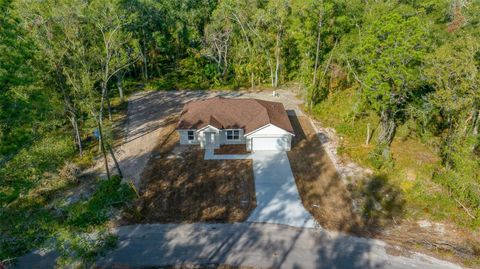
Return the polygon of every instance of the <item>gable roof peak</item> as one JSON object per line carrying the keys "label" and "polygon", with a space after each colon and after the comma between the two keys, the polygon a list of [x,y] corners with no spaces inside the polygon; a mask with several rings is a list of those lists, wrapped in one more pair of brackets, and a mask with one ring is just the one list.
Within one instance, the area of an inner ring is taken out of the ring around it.
{"label": "gable roof peak", "polygon": [[293,134],[293,129],[282,103],[250,98],[247,99],[243,98],[226,98],[223,96],[216,96],[207,99],[189,102],[184,106],[179,124],[177,129],[199,129],[207,125],[213,126],[217,128],[231,129],[243,129],[247,133],[268,124],[272,124]]}

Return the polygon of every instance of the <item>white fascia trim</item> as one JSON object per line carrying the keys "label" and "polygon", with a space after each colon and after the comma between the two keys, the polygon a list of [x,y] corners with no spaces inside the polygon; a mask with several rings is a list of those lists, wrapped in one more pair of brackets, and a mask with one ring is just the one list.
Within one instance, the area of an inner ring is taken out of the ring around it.
{"label": "white fascia trim", "polygon": [[256,132],[268,127],[272,125],[273,124],[268,123],[270,124],[265,125],[254,130],[246,134],[244,134],[244,136],[248,136]]}
{"label": "white fascia trim", "polygon": [[294,136],[296,135],[288,131],[284,130],[284,129],[270,123],[266,125],[265,125],[250,132],[244,135],[245,136],[249,136],[253,134],[258,131],[259,131],[270,126],[274,126],[285,131],[286,132],[292,135],[293,136]]}
{"label": "white fascia trim", "polygon": [[207,125],[195,131],[198,132],[199,132],[203,130],[208,128],[209,127],[213,128],[219,131],[221,130],[215,127],[210,125]]}

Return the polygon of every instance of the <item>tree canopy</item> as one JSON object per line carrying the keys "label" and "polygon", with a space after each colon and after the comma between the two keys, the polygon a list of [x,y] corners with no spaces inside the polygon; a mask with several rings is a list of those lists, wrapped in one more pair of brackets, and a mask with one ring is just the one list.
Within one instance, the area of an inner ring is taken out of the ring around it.
{"label": "tree canopy", "polygon": [[[480,2],[464,0],[363,1],[359,0],[78,0],[0,0],[0,168],[38,140],[52,134],[68,138],[70,149],[80,157],[92,142],[92,131],[99,130],[101,138],[94,148],[99,148],[105,160],[111,139],[108,125],[112,120],[112,102],[126,102],[126,96],[136,90],[191,90],[222,89],[298,87],[308,113],[315,113],[315,109],[337,92],[353,91],[350,102],[356,109],[345,118],[356,120],[375,115],[371,124],[377,138],[370,156],[379,170],[394,163],[390,150],[398,129],[408,123],[412,136],[435,148],[442,164],[431,177],[447,188],[449,193],[466,208],[474,209],[480,207],[480,135]],[[11,177],[0,179],[0,203],[2,207],[29,191],[12,183]],[[37,168],[31,168],[34,179],[40,177]]]}

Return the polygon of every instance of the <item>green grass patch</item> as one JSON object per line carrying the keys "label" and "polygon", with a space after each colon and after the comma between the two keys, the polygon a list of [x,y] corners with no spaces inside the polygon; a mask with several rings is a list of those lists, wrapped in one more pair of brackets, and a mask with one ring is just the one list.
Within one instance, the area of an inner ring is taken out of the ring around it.
{"label": "green grass patch", "polygon": [[[315,117],[322,122],[323,126],[333,127],[337,132],[340,138],[338,150],[339,154],[348,156],[354,161],[365,166],[371,167],[373,165],[366,158],[375,147],[375,135],[378,121],[378,117],[373,113],[369,113],[361,112],[361,107],[358,101],[359,97],[355,89],[351,88],[343,91],[337,91],[330,94],[322,103],[318,104],[314,107],[312,112]],[[372,138],[367,146],[365,143],[369,124],[372,135]]]}
{"label": "green grass patch", "polygon": [[34,144],[29,148],[21,150],[13,159],[0,168],[0,206],[3,208],[21,196],[27,195],[30,190],[45,182],[44,179],[48,178],[64,163],[65,159],[72,157],[74,153],[74,149],[72,145],[70,137],[64,134],[57,132],[45,137]]}
{"label": "green grass patch", "polygon": [[55,247],[59,253],[59,257],[56,262],[58,267],[67,268],[89,268],[98,257],[105,254],[109,250],[114,248],[117,244],[117,237],[111,234],[105,229],[101,229],[94,234],[76,233],[72,233],[71,231],[63,229],[57,232],[57,239]]}
{"label": "green grass patch", "polygon": [[59,222],[55,234],[56,241],[54,245],[55,249],[59,251],[60,259],[56,262],[60,265],[77,264],[87,265],[95,261],[97,257],[103,254],[108,250],[116,246],[116,237],[108,232],[107,228],[107,224],[115,210],[121,208],[130,202],[134,198],[135,194],[134,190],[126,184],[121,183],[121,179],[115,176],[108,180],[99,180],[95,191],[91,197],[85,200],[81,200],[65,207],[61,207],[57,210],[63,211],[60,218],[55,219]]}
{"label": "green grass patch", "polygon": [[[85,148],[84,155],[79,157],[72,142],[71,132],[60,129],[39,139],[29,147],[22,150],[8,162],[0,168],[0,235],[0,261],[10,261],[36,248],[47,247],[56,249],[62,257],[58,261],[59,265],[76,264],[87,264],[114,244],[115,240],[107,231],[106,227],[113,213],[117,212],[133,198],[134,192],[130,186],[121,183],[119,177],[113,177],[109,180],[104,180],[85,178],[78,179],[78,171],[91,165],[97,149],[95,141]],[[73,200],[72,197],[86,185],[95,190]],[[126,106],[114,98],[112,103],[119,113],[114,114],[114,119],[118,121],[117,114],[124,111],[121,106]],[[114,138],[116,134],[114,128],[109,122],[107,127]]]}
{"label": "green grass patch", "polygon": [[[432,180],[435,174],[441,167],[441,161],[438,155],[438,150],[432,145],[436,143],[424,144],[420,138],[416,136],[412,123],[408,122],[398,127],[396,136],[391,146],[393,165],[388,167],[378,168],[370,157],[376,145],[376,140],[379,118],[375,113],[362,111],[359,96],[355,89],[351,88],[346,90],[333,92],[321,103],[315,106],[311,112],[325,127],[334,127],[340,139],[338,151],[340,155],[346,156],[355,162],[372,169],[377,174],[382,174],[391,186],[401,191],[402,196],[405,200],[404,208],[405,212],[405,217],[417,219],[432,219],[438,221],[450,221],[462,226],[473,228],[478,226],[478,221],[473,220],[459,205],[451,196],[451,191],[445,188],[446,184],[439,184],[442,179],[436,176],[437,180]],[[369,145],[365,144],[368,124],[373,132]],[[452,179],[451,175],[446,178]]]}
{"label": "green grass patch", "polygon": [[80,201],[72,205],[65,209],[68,214],[67,215],[65,223],[70,226],[82,229],[88,228],[89,226],[96,225],[100,225],[108,221],[110,216],[111,209],[122,205],[134,198],[134,193],[132,188],[126,184],[121,184],[121,179],[115,176],[108,180],[99,180],[97,189],[89,200]]}

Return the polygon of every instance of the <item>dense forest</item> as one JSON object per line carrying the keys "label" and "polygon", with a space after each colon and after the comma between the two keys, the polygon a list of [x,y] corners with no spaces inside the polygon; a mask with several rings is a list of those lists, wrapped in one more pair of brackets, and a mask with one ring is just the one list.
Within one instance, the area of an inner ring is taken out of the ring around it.
{"label": "dense forest", "polygon": [[[200,0],[40,0],[0,0],[0,227],[0,261],[20,255],[48,238],[52,223],[50,214],[40,210],[43,202],[37,197],[19,202],[55,170],[71,160],[88,163],[97,152],[91,138],[93,129],[100,130],[100,151],[105,156],[113,138],[112,123],[129,93],[138,90],[191,90],[293,87],[298,87],[305,104],[304,109],[328,124],[327,117],[338,117],[332,124],[342,136],[360,136],[361,141],[365,140],[365,125],[374,130],[368,151],[355,156],[361,163],[379,171],[390,171],[400,165],[392,152],[392,143],[400,136],[415,140],[434,152],[439,161],[428,174],[428,179],[445,189],[445,195],[425,201],[426,205],[440,201],[460,212],[452,221],[474,229],[480,225],[480,2],[472,0]],[[67,217],[59,227],[79,226],[78,219]],[[36,228],[29,227],[29,219],[40,218]],[[450,218],[447,213],[433,216],[440,220]],[[345,153],[357,154],[347,147]]]}

